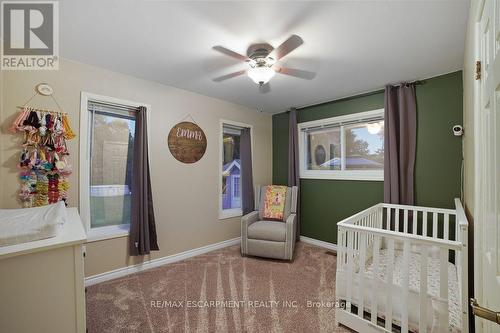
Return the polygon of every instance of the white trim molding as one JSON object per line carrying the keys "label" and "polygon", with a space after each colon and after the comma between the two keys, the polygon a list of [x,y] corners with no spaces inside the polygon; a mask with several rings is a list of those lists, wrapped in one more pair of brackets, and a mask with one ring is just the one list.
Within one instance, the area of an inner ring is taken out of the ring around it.
{"label": "white trim molding", "polygon": [[119,225],[112,225],[96,228],[91,228],[87,233],[87,243],[109,239],[121,237],[125,237],[129,235],[130,225],[128,224],[123,224]]}
{"label": "white trim molding", "polygon": [[337,252],[337,245],[332,243],[319,240],[312,238],[311,238],[304,236],[300,236],[300,241],[305,243],[313,245],[327,249],[332,251]]}
{"label": "white trim molding", "polygon": [[150,260],[142,263],[121,268],[107,272],[91,276],[85,278],[85,286],[89,286],[125,276],[131,274],[172,263],[176,262],[226,247],[239,244],[240,242],[240,237],[235,238],[216,243],[171,255],[160,258]]}
{"label": "white trim molding", "polygon": [[383,170],[346,170],[342,171],[332,170],[304,170],[299,177],[302,179],[321,179],[344,180],[371,181],[383,181],[384,177]]}

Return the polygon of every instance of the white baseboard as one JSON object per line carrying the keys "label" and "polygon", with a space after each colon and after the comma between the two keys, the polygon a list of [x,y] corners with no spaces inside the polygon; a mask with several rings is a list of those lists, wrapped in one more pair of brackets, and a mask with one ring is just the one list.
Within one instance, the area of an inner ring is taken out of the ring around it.
{"label": "white baseboard", "polygon": [[134,273],[182,260],[219,249],[238,244],[240,243],[240,237],[212,244],[165,257],[155,259],[142,263],[121,268],[111,271],[95,275],[85,278],[85,286],[89,286],[128,275]]}
{"label": "white baseboard", "polygon": [[[219,249],[240,243],[240,237],[208,245],[165,257],[155,259],[142,263],[121,268],[107,272],[95,275],[85,278],[85,286],[89,286],[114,279],[145,270],[157,267],[189,258]],[[303,236],[300,236],[300,241],[313,245],[331,250],[337,252],[337,245],[335,244],[315,239]]]}
{"label": "white baseboard", "polygon": [[303,236],[300,236],[300,241],[313,245],[320,247],[321,247],[337,252],[337,245],[335,244],[319,240]]}

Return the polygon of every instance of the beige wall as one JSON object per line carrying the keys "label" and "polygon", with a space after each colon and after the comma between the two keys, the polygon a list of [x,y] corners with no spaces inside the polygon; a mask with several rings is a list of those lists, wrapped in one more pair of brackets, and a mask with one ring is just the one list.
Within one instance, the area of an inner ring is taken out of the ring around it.
{"label": "beige wall", "polygon": [[[270,116],[245,107],[175,88],[63,59],[59,71],[1,71],[1,87],[0,120],[1,125],[0,144],[0,178],[1,184],[0,207],[5,208],[19,207],[15,196],[19,185],[16,166],[20,150],[20,137],[6,132],[16,114],[16,106],[21,105],[33,95],[33,88],[37,83],[47,82],[54,88],[56,97],[63,109],[68,112],[74,132],[79,133],[80,95],[81,91],[151,104],[151,169],[157,229],[160,251],[152,254],[151,258],[162,257],[236,237],[240,235],[238,218],[218,220],[219,152],[219,120],[225,119],[253,125],[254,149],[254,183],[259,184],[270,183],[272,174],[272,125]],[[208,143],[206,154],[199,162],[191,165],[180,163],[171,156],[166,143],[167,134],[172,126],[190,113],[206,134]],[[148,258],[130,258],[127,254],[127,237],[88,243],[84,273],[89,276],[119,268]],[[78,138],[69,141],[70,161],[73,166],[73,173],[70,178],[69,205],[78,207],[78,165],[79,143]],[[53,102],[49,98],[36,97],[32,103],[38,107],[55,108]]]}
{"label": "beige wall", "polygon": [[475,32],[476,17],[479,4],[478,0],[472,0],[469,15],[466,37],[466,41],[464,59],[463,84],[464,90],[464,134],[463,138],[464,142],[464,199],[466,209],[471,216],[474,214],[474,188],[475,184],[474,169],[475,154],[474,145],[474,91],[476,86],[475,75],[475,63],[477,59],[475,44],[476,43]]}

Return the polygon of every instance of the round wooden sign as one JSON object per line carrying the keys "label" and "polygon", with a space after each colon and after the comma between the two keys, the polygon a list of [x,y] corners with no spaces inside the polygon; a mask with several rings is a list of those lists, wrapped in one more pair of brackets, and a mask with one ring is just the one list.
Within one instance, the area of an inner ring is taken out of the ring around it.
{"label": "round wooden sign", "polygon": [[197,124],[190,122],[180,122],[171,129],[168,136],[168,146],[171,153],[178,161],[185,163],[194,163],[202,158],[206,150],[207,142],[205,134],[201,128]]}

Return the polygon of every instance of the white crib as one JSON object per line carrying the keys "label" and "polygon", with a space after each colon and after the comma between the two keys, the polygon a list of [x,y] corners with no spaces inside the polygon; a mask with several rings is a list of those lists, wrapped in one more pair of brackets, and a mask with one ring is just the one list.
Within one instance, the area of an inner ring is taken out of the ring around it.
{"label": "white crib", "polygon": [[377,204],[338,223],[338,241],[336,287],[337,302],[343,306],[336,308],[336,321],[359,332],[468,332],[468,260],[467,251],[468,223],[459,199],[455,199],[456,210],[387,204]]}

